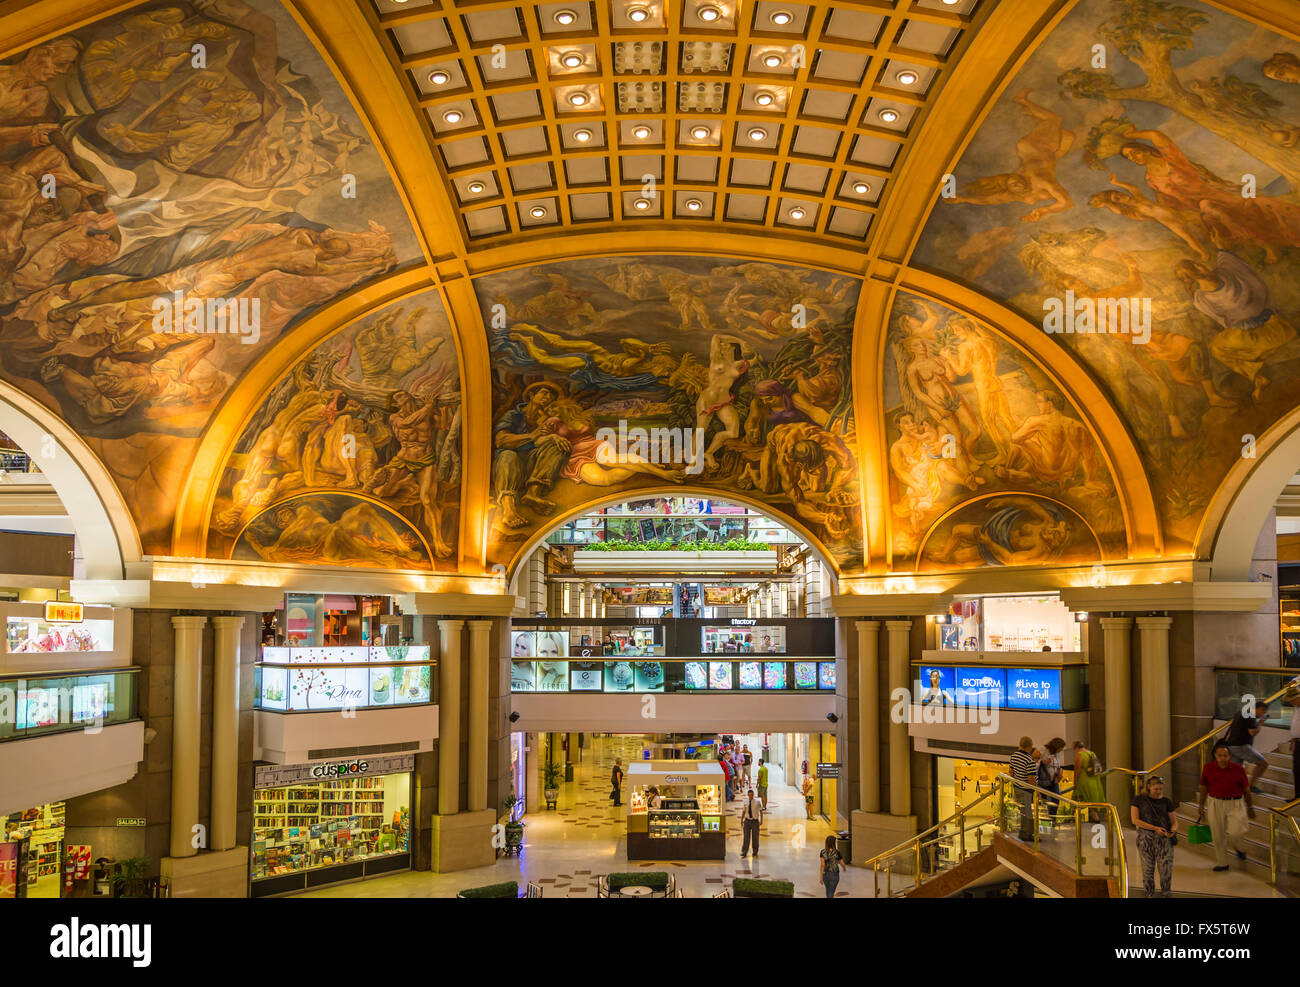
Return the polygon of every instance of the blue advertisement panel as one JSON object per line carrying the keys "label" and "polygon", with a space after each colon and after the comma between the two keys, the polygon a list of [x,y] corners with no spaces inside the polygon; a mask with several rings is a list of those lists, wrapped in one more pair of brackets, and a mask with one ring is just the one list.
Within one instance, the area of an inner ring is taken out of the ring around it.
{"label": "blue advertisement panel", "polygon": [[956,703],[956,669],[950,667],[922,665],[918,671],[918,678],[914,685],[915,701],[922,705],[952,705]]}
{"label": "blue advertisement panel", "polygon": [[1061,678],[1061,669],[1014,669],[1005,670],[1006,685],[1005,704],[1007,708],[1034,710],[1058,710],[1062,709]]}
{"label": "blue advertisement panel", "polygon": [[959,705],[965,705],[991,707],[1000,707],[1004,704],[1005,692],[1005,670],[998,668],[982,668],[962,667],[956,669],[956,700]]}

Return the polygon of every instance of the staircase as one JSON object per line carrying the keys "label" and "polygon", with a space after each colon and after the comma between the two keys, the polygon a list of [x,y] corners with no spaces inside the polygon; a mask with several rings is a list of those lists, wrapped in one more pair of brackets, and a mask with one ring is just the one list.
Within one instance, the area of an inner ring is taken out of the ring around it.
{"label": "staircase", "polygon": [[[1240,843],[1248,855],[1243,868],[1249,873],[1266,881],[1270,880],[1269,820],[1266,808],[1279,809],[1293,799],[1291,756],[1285,745],[1280,745],[1277,751],[1264,753],[1270,765],[1256,784],[1265,794],[1252,796],[1257,811]],[[1197,803],[1194,799],[1180,803],[1176,811],[1180,832],[1185,834],[1187,826],[1197,821]],[[1191,845],[1183,836],[1178,850],[1187,849],[1211,859],[1215,856],[1214,844]],[[1231,866],[1243,866],[1230,854]]]}

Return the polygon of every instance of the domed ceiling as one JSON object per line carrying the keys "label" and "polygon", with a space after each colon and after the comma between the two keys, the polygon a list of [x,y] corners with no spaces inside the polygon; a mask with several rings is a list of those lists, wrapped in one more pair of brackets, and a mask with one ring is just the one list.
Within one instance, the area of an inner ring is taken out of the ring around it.
{"label": "domed ceiling", "polygon": [[[1206,510],[1248,436],[1259,436],[1296,409],[1300,47],[1286,2],[1003,1],[499,3],[464,0],[195,0],[167,3],[50,0],[0,14],[0,148],[1,378],[74,426],[120,487],[148,555],[475,574],[510,565],[553,523],[626,490],[694,489],[745,498],[794,525],[846,576],[1191,557]],[[642,430],[679,443],[666,459],[627,444]]]}

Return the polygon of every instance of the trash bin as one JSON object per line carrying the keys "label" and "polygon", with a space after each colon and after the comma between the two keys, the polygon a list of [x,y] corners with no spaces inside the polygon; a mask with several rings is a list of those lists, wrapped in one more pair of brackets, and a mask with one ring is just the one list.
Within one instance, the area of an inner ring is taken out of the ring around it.
{"label": "trash bin", "polygon": [[845,863],[851,863],[851,835],[849,831],[841,831],[836,834],[836,849]]}
{"label": "trash bin", "polygon": [[574,779],[574,770],[572,762],[565,762],[564,779],[567,782],[572,782]]}

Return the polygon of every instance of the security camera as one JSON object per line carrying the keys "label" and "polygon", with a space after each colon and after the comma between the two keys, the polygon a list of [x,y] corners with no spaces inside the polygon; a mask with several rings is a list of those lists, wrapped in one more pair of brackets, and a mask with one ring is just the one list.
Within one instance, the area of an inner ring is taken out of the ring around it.
{"label": "security camera", "polygon": [[833,713],[828,713],[826,717],[828,721],[833,724],[838,722],[838,716]]}
{"label": "security camera", "polygon": [[509,715],[508,719],[512,724],[518,721],[521,715],[516,711],[512,711]]}

